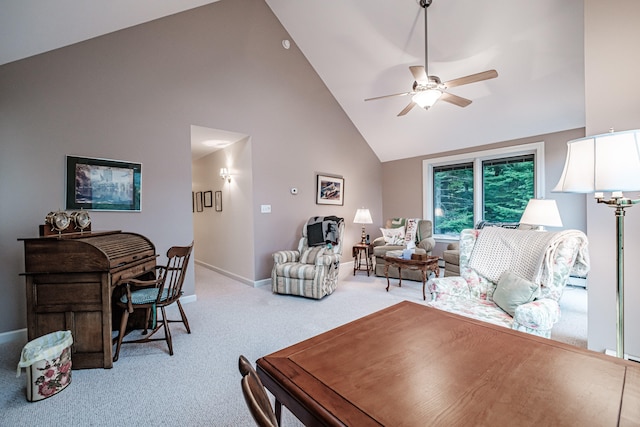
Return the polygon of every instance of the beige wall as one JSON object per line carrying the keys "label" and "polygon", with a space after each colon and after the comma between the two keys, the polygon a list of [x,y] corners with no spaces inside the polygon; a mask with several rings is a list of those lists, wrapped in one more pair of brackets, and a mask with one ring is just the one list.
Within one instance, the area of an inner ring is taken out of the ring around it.
{"label": "beige wall", "polygon": [[[555,186],[562,172],[565,159],[567,141],[585,136],[583,128],[496,143],[462,150],[446,152],[383,163],[383,210],[384,218],[400,216],[409,217],[423,217],[423,187],[422,164],[425,159],[466,153],[483,150],[537,142],[545,142],[545,199],[556,199],[565,229],[578,229],[586,232],[585,196],[574,194],[551,193],[551,189]],[[444,245],[438,245],[435,254],[439,254],[443,249]]]}
{"label": "beige wall", "polygon": [[[637,100],[640,87],[637,72],[640,61],[637,54],[637,43],[640,38],[640,28],[637,24],[637,19],[640,14],[640,2],[633,0],[614,0],[607,2],[587,0],[585,4],[585,69],[586,91],[586,134],[591,135],[605,133],[611,128],[618,130],[636,129],[640,127],[640,105]],[[616,302],[615,298],[616,280],[616,242],[615,219],[613,210],[603,205],[599,205],[589,197],[587,205],[587,220],[592,268],[589,277],[589,307],[588,342],[589,348],[598,351],[616,348]],[[635,264],[640,258],[640,206],[626,210],[625,223],[625,343],[625,352],[640,358],[640,290],[636,278]],[[637,194],[629,193],[630,197],[639,198]]]}
{"label": "beige wall", "polygon": [[[223,217],[228,220],[220,229],[232,232],[239,228],[239,242],[232,237],[216,243],[227,247],[221,259],[196,236],[195,259],[203,258],[251,281],[269,278],[272,251],[294,247],[302,223],[311,215],[337,214],[347,220],[346,242],[357,241],[360,227],[351,223],[357,207],[368,206],[377,218],[381,217],[381,164],[293,42],[290,50],[282,49],[281,41],[289,36],[263,0],[223,0],[216,3],[12,63],[0,67],[0,281],[4,290],[0,305],[0,333],[24,328],[26,323],[22,248],[17,238],[34,236],[48,211],[64,208],[64,155],[71,154],[142,162],[142,213],[92,212],[94,230],[115,229],[139,232],[149,237],[162,255],[170,245],[189,243],[194,237],[193,230],[190,125],[194,125],[246,134],[250,139],[235,165],[238,175],[225,193]],[[319,172],[345,176],[345,205],[336,207],[315,205],[315,174]],[[192,268],[184,288],[189,295],[195,291]],[[259,214],[260,204],[272,204],[272,214]],[[293,185],[301,190],[295,198],[288,191]],[[203,183],[203,189],[213,189],[213,184]],[[222,181],[213,177],[216,186]]]}

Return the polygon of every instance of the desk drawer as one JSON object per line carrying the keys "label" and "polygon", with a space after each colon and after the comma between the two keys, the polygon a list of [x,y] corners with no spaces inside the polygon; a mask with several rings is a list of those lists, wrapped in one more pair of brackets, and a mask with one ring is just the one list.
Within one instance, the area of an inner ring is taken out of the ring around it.
{"label": "desk drawer", "polygon": [[155,258],[142,263],[135,265],[117,272],[112,273],[112,285],[116,285],[120,280],[131,278],[135,278],[149,272],[153,272],[155,269]]}

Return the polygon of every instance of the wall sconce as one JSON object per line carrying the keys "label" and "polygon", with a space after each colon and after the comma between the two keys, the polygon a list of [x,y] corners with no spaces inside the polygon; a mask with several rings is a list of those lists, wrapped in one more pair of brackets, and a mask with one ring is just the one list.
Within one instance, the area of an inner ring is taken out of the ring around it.
{"label": "wall sconce", "polygon": [[230,183],[231,181],[231,175],[226,167],[224,167],[220,169],[220,173],[219,174],[222,179],[225,180]]}

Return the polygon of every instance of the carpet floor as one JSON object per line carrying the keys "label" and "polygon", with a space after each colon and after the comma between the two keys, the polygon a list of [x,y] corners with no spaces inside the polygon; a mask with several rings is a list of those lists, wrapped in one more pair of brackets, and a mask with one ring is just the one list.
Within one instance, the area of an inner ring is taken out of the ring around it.
{"label": "carpet floor", "polygon": [[[0,345],[0,426],[66,425],[79,426],[138,426],[147,425],[170,426],[250,426],[254,424],[243,399],[237,365],[238,357],[241,353],[253,362],[262,356],[404,300],[422,303],[422,283],[405,281],[401,289],[393,284],[389,292],[385,292],[386,282],[383,278],[369,277],[362,273],[352,277],[347,264],[343,267],[340,284],[334,294],[320,301],[272,294],[269,286],[253,288],[200,266],[196,264],[196,287],[197,301],[184,306],[192,331],[189,335],[179,322],[171,325],[175,355],[169,356],[165,342],[125,345],[112,369],[73,370],[71,384],[60,393],[42,401],[30,403],[25,398],[26,374],[16,379],[16,368],[24,342],[11,342]],[[586,348],[586,290],[568,286],[561,301],[562,319],[554,328],[553,339]],[[288,427],[302,424],[283,407],[282,425]],[[178,318],[178,311],[170,307],[169,318]]]}

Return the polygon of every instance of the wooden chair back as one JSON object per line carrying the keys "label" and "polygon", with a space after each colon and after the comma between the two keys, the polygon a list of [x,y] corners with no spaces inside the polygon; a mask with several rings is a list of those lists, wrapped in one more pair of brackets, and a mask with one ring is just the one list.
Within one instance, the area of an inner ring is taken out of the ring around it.
{"label": "wooden chair back", "polygon": [[[181,303],[180,298],[187,268],[194,243],[193,240],[189,246],[173,246],[167,252],[168,261],[166,266],[155,266],[156,278],[152,280],[127,279],[118,284],[124,288],[124,300],[116,299],[115,303],[123,309],[118,336],[115,340],[117,345],[113,358],[114,362],[118,360],[121,345],[125,343],[142,343],[151,341],[162,340],[166,341],[169,349],[169,354],[173,356],[173,349],[171,333],[169,329],[169,323],[180,322],[184,324],[187,333],[191,333],[189,323]],[[123,341],[127,328],[129,315],[136,310],[146,310],[143,334],[145,337],[133,340]],[[178,306],[180,319],[173,320],[167,318],[165,308],[174,303]],[[163,326],[165,330],[164,337],[160,338],[152,337]],[[146,288],[153,288],[154,294],[141,294]],[[162,319],[158,321],[157,310],[162,313]],[[136,302],[132,295],[142,295]],[[152,329],[151,333],[147,334],[150,324]]]}
{"label": "wooden chair back", "polygon": [[[162,275],[160,285],[160,290],[158,294],[158,298],[156,304],[161,304],[167,306],[179,299],[182,294],[182,288],[184,281],[186,272],[193,247],[193,242],[188,246],[172,246],[167,252],[168,261],[166,267],[160,270]],[[166,299],[162,297],[166,293]]]}
{"label": "wooden chair back", "polygon": [[244,397],[248,407],[257,425],[261,427],[278,427],[279,423],[271,405],[269,398],[266,391],[255,370],[246,357],[241,355],[239,358],[239,370],[242,376],[241,384]]}

